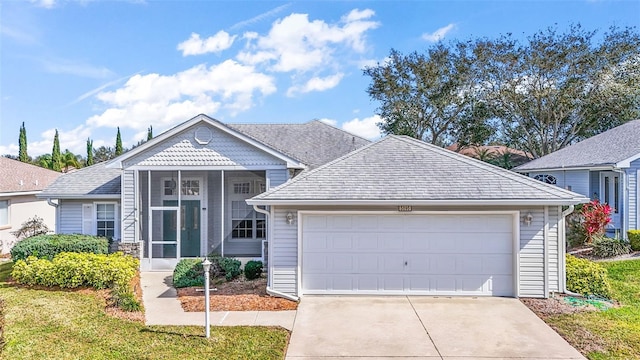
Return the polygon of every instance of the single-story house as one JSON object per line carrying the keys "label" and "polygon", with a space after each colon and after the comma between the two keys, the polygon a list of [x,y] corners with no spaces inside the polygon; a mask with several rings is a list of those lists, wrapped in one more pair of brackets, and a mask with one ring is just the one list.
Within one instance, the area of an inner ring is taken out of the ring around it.
{"label": "single-story house", "polygon": [[586,197],[411,138],[394,135],[373,143],[318,121],[302,124],[227,125],[201,114],[109,162],[63,176],[39,196],[57,201],[59,232],[91,232],[116,238],[121,248],[140,248],[142,270],[170,269],[182,258],[197,258],[211,252],[242,258],[264,257],[268,265],[268,292],[293,299],[306,294],[408,294],[520,296],[542,297],[565,289],[564,218],[573,205],[589,201]]}
{"label": "single-story house", "polygon": [[53,231],[56,227],[56,221],[55,210],[47,204],[46,199],[35,198],[39,193],[59,177],[61,173],[5,157],[0,157],[0,232],[1,254],[9,252],[17,240],[13,233],[18,230],[24,222],[36,216],[42,218],[45,225]]}
{"label": "single-story house", "polygon": [[640,120],[634,120],[617,127],[574,144],[515,168],[514,170],[546,183],[558,186],[610,205],[612,209],[612,221],[608,232],[618,233],[621,238],[626,238],[626,231],[639,228],[640,184],[638,180],[640,173]]}

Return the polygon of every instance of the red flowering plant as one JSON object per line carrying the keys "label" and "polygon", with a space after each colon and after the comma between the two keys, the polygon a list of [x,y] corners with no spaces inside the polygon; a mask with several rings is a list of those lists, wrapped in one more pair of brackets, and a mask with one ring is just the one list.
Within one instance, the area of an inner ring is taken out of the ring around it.
{"label": "red flowering plant", "polygon": [[610,217],[612,209],[608,204],[602,204],[596,199],[587,204],[584,204],[582,211],[582,216],[584,217],[584,221],[583,225],[587,236],[587,243],[591,243],[594,238],[604,236],[606,226],[611,222],[611,217]]}

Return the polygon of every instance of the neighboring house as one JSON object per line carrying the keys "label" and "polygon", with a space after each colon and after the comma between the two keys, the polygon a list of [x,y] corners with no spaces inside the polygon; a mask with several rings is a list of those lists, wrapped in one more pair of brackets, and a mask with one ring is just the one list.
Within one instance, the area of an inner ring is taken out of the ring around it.
{"label": "neighboring house", "polygon": [[262,257],[263,242],[266,238],[266,216],[246,204],[245,200],[283,183],[299,172],[326,163],[369,143],[370,142],[319,121],[300,124],[227,125],[203,115],[199,115],[109,162],[81,169],[62,177],[38,196],[56,202],[59,222],[56,232],[96,234],[116,239],[123,244],[140,243],[143,249],[141,269],[172,269],[180,258],[202,256],[211,252],[242,258]]}
{"label": "neighboring house", "polygon": [[612,207],[612,221],[609,232],[617,232],[620,237],[626,237],[626,232],[631,229],[640,229],[639,212],[640,191],[638,179],[640,174],[640,120],[634,120],[602,133],[532,161],[514,169],[535,179],[573,191],[608,204]]}
{"label": "neighboring house", "polygon": [[491,145],[471,146],[460,148],[459,144],[455,143],[445,148],[449,150],[481,160],[486,161],[492,160],[492,163],[501,163],[505,165],[510,165],[507,167],[516,167],[528,162],[532,159],[532,155],[526,152],[508,147],[503,145]]}
{"label": "neighboring house", "polygon": [[587,202],[588,198],[414,139],[394,135],[372,143],[318,121],[302,124],[278,125],[226,125],[201,114],[112,161],[66,175],[39,196],[58,200],[59,232],[82,231],[114,236],[122,247],[142,245],[141,264],[142,270],[171,269],[180,258],[197,258],[213,251],[229,256],[253,258],[263,256],[263,241],[267,240],[268,292],[293,299],[306,294],[409,294],[523,296],[543,297],[565,289],[563,206]]}
{"label": "neighboring house", "polygon": [[48,205],[46,199],[39,199],[35,196],[48,186],[56,179],[62,175],[61,173],[4,157],[0,157],[0,233],[1,253],[8,253],[17,240],[12,233],[20,228],[24,222],[36,216],[42,218],[45,224],[53,231],[56,227],[55,209]]}

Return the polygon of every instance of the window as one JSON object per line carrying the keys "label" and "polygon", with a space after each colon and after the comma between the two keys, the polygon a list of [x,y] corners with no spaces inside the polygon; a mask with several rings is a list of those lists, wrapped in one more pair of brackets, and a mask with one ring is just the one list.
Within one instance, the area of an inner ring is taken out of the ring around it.
{"label": "window", "polygon": [[0,226],[5,226],[9,225],[9,213],[8,215],[9,209],[9,200],[0,200]]}
{"label": "window", "polygon": [[174,195],[174,191],[176,187],[176,183],[175,180],[171,179],[169,179],[163,181],[163,187],[164,191],[163,192],[165,196],[169,196]]}
{"label": "window", "polygon": [[181,195],[193,195],[197,196],[200,195],[200,185],[199,187],[200,181],[198,180],[183,180],[182,182],[181,191]]}
{"label": "window", "polygon": [[233,184],[233,188],[234,194],[250,194],[250,182],[243,182],[241,183],[235,183]]}
{"label": "window", "polygon": [[556,177],[552,175],[544,174],[538,174],[540,175],[535,175],[534,178],[535,179],[544,183],[556,185],[557,181]]}
{"label": "window", "polygon": [[97,235],[109,238],[113,238],[115,234],[116,217],[115,204],[102,204],[98,203],[96,206],[96,225]]}
{"label": "window", "polygon": [[239,239],[261,239],[266,237],[266,223],[265,215],[257,212],[243,200],[241,201],[232,201],[231,204],[232,230],[232,238]]}

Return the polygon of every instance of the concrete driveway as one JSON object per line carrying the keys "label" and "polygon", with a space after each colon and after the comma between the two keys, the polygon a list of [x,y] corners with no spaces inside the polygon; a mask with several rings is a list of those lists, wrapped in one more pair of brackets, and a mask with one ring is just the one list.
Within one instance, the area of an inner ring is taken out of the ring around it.
{"label": "concrete driveway", "polygon": [[464,359],[484,358],[497,359],[585,359],[582,355],[557,334],[517,299],[507,298],[446,298],[407,296],[372,297],[368,296],[305,296],[299,305],[286,358],[290,360],[303,359],[361,358]]}

